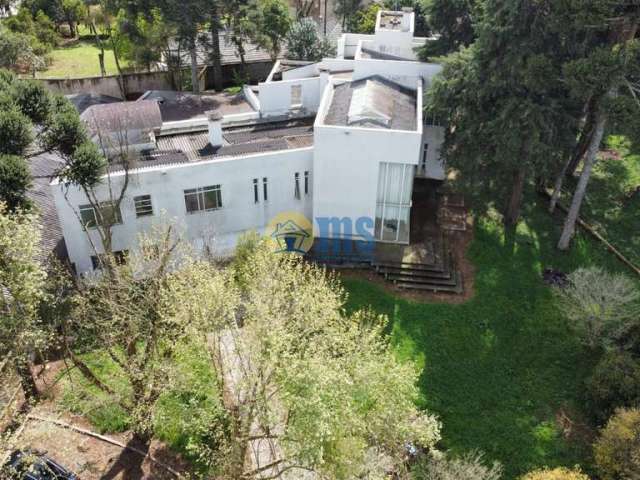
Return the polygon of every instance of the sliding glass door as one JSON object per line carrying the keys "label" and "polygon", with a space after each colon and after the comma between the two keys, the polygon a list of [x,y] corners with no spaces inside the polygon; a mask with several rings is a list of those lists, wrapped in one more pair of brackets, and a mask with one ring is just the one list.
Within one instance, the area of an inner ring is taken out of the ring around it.
{"label": "sliding glass door", "polygon": [[379,173],[375,226],[375,236],[377,240],[388,242],[405,243],[409,242],[411,200],[415,166],[406,164],[388,163],[381,163]]}

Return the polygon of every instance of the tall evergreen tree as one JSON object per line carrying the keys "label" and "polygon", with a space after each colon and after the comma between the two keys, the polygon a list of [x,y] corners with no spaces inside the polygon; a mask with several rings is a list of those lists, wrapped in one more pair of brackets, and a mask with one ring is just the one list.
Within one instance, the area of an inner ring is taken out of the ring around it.
{"label": "tall evergreen tree", "polygon": [[[576,94],[587,100],[590,133],[584,134],[588,139],[582,171],[579,178],[558,244],[559,249],[564,250],[568,248],[575,231],[575,226],[597,156],[607,123],[611,116],[633,118],[640,115],[640,103],[638,99],[640,75],[640,41],[635,39],[640,21],[640,4],[629,3],[628,5],[615,7],[610,18],[608,39],[606,45],[596,48],[587,56],[570,64],[567,69],[567,78]],[[560,176],[553,196],[557,197],[561,184],[562,176]]]}
{"label": "tall evergreen tree", "polygon": [[435,82],[428,95],[427,107],[446,125],[444,153],[449,165],[460,171],[460,180],[480,201],[475,205],[494,206],[503,212],[505,225],[515,225],[520,215],[524,190],[532,179],[555,172],[575,143],[581,103],[570,96],[563,78],[563,67],[587,48],[584,30],[584,10],[597,0],[572,1],[488,0],[484,2],[482,16],[476,23],[477,40],[472,46],[454,55],[446,62],[443,73]]}

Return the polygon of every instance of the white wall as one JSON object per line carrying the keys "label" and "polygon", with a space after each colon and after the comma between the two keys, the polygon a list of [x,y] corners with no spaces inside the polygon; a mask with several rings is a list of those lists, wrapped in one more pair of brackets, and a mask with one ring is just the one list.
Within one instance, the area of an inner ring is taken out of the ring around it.
{"label": "white wall", "polygon": [[380,75],[404,86],[408,88],[415,88],[416,80],[419,77],[423,79],[423,87],[426,92],[431,84],[433,77],[442,70],[442,65],[436,64],[407,61],[366,59],[359,59],[355,61],[355,68],[352,78],[354,81],[374,75]]}
{"label": "white wall", "polygon": [[259,91],[258,98],[260,103],[261,113],[264,116],[274,116],[288,114],[291,109],[291,96],[292,86],[296,85],[300,85],[302,89],[302,103],[301,107],[308,112],[316,112],[319,103],[322,90],[322,82],[319,76],[314,78],[290,80],[286,80],[274,82],[263,82],[258,85]]}
{"label": "white wall", "polygon": [[[197,247],[201,247],[204,242],[212,248],[215,254],[229,255],[239,235],[248,230],[260,230],[277,214],[284,211],[297,211],[310,218],[312,214],[312,188],[308,196],[304,196],[304,171],[312,171],[313,148],[304,148],[236,158],[219,159],[191,164],[180,164],[142,169],[131,175],[131,182],[121,208],[123,223],[113,228],[113,250],[133,249],[137,246],[139,233],[147,231],[163,219],[175,219],[179,227],[184,229],[185,237]],[[79,205],[88,203],[83,193],[76,188],[68,187],[69,204],[65,199],[62,185],[52,184],[52,188],[70,258],[79,273],[92,270],[90,256],[95,255],[76,214]],[[221,184],[223,208],[212,212],[186,213],[183,190]],[[136,218],[133,196],[151,194],[154,216]],[[300,172],[301,200],[294,197],[294,172]],[[260,203],[254,203],[253,178],[259,178]],[[262,177],[268,177],[268,202],[262,200]],[[97,232],[93,229],[90,233],[96,245],[100,245]],[[122,181],[122,176],[112,176],[112,182]],[[109,198],[105,191],[99,193],[99,198]]]}
{"label": "white wall", "polygon": [[[418,164],[422,135],[420,131],[406,131],[379,129],[327,126],[316,123],[314,139],[313,210],[314,218],[323,217],[349,217],[354,225],[358,218],[363,217],[375,218],[379,166],[381,162],[412,164]],[[318,234],[317,223],[314,222],[314,234]]]}

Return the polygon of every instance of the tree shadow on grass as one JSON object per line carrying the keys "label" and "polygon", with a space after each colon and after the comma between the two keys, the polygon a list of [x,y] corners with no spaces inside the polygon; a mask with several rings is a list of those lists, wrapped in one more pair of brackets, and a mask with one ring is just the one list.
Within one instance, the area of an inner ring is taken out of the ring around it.
{"label": "tree shadow on grass", "polygon": [[468,254],[476,266],[476,296],[468,302],[460,305],[415,303],[400,300],[365,282],[347,282],[351,307],[370,305],[390,316],[391,340],[400,358],[414,359],[423,370],[418,383],[423,396],[421,405],[439,415],[443,423],[443,447],[458,452],[481,448],[489,458],[499,460],[505,467],[505,479],[512,479],[532,469],[547,466],[586,464],[589,446],[564,439],[563,427],[555,420],[559,414],[574,415],[581,421],[580,406],[584,380],[595,362],[580,345],[555,304],[551,289],[542,283],[542,270],[549,265],[568,272],[588,261],[597,261],[593,245],[588,242],[566,255],[556,251],[557,227],[540,207],[525,212],[525,220],[506,239],[502,228],[494,222],[478,221],[475,238]]}

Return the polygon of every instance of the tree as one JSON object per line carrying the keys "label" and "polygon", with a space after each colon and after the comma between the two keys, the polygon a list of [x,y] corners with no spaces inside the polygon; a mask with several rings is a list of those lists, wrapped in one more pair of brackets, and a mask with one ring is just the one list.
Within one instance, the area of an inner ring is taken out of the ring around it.
{"label": "tree", "polygon": [[640,477],[640,409],[619,409],[609,420],[605,428],[601,430],[594,446],[594,455],[596,464],[603,480],[635,479]]}
{"label": "tree", "polygon": [[589,480],[589,477],[578,469],[571,470],[563,467],[559,467],[554,469],[543,469],[530,472],[523,476],[520,480]]}
{"label": "tree", "polygon": [[82,0],[62,0],[62,9],[65,20],[69,28],[71,38],[77,35],[76,27],[77,23],[83,19],[85,12],[85,6]]}
{"label": "tree", "polygon": [[295,60],[315,61],[319,61],[323,58],[332,55],[335,51],[335,49],[326,38],[320,38],[318,34],[317,27],[314,21],[309,18],[303,18],[293,24],[287,38],[287,58]]}
{"label": "tree", "polygon": [[343,29],[352,24],[354,16],[356,15],[360,8],[362,0],[336,0],[334,7],[334,12],[338,18],[342,19],[342,25]]}
{"label": "tree", "polygon": [[[136,439],[146,446],[153,435],[153,416],[157,400],[165,388],[173,365],[172,361],[179,343],[190,332],[175,314],[177,301],[169,285],[180,254],[179,243],[171,227],[165,227],[142,239],[139,253],[132,253],[125,259],[115,257],[109,252],[103,254],[103,264],[110,266],[104,273],[82,284],[73,299],[72,317],[63,320],[63,339],[70,338],[71,331],[78,341],[74,343],[66,342],[65,351],[69,359],[95,390],[126,412]],[[85,361],[80,353],[89,345],[114,363],[117,372],[107,379]]]}
{"label": "tree", "polygon": [[384,8],[379,3],[372,3],[357,11],[349,30],[355,33],[370,34],[374,33],[376,24],[378,11]]}
{"label": "tree", "polygon": [[259,10],[259,21],[257,39],[258,44],[269,52],[271,57],[272,61],[276,61],[281,51],[282,46],[291,27],[291,22],[288,4],[281,0],[260,0],[258,4]]}
{"label": "tree", "polygon": [[245,45],[249,40],[257,38],[258,34],[258,26],[260,22],[258,5],[256,0],[225,0],[223,3],[223,15],[224,21],[227,27],[227,36],[236,49],[236,51],[240,59],[240,76],[244,81],[246,78],[246,54]]}
{"label": "tree", "polygon": [[12,213],[8,211],[5,204],[0,202],[0,283],[0,355],[13,365],[20,380],[25,397],[29,401],[34,400],[39,393],[31,371],[31,356],[46,347],[49,333],[38,317],[38,309],[41,302],[45,300],[44,285],[46,274],[39,260],[40,232],[36,215],[18,210]]}
{"label": "tree", "polygon": [[640,361],[627,351],[608,351],[600,360],[586,383],[588,401],[595,417],[600,421],[604,421],[612,415],[617,408],[626,408],[640,406]]}
{"label": "tree", "polygon": [[30,207],[30,202],[26,195],[27,190],[31,187],[32,183],[31,174],[26,163],[23,158],[15,155],[10,155],[0,154],[0,199],[6,203],[6,208],[10,211],[14,211],[23,206]]}
{"label": "tree", "polygon": [[623,339],[640,318],[640,292],[633,281],[621,274],[611,274],[594,267],[577,269],[569,275],[567,285],[556,289],[561,307],[584,343],[592,348],[602,347],[606,349],[610,349]]}
{"label": "tree", "polygon": [[427,456],[418,464],[413,473],[414,480],[499,480],[502,476],[502,467],[498,462],[494,462],[491,466],[487,466],[483,460],[483,454],[476,452],[472,452],[459,457],[453,457],[440,453]]}
{"label": "tree", "polygon": [[[485,2],[483,14],[476,24],[477,39],[472,46],[452,55],[445,63],[443,71],[427,94],[428,111],[445,124],[444,155],[449,165],[460,172],[460,182],[483,208],[494,205],[502,212],[505,226],[514,226],[518,220],[525,190],[531,177],[543,176],[556,171],[574,145],[581,102],[571,99],[563,80],[563,69],[568,60],[580,50],[580,32],[585,29],[578,19],[580,11],[585,7],[562,2],[532,2],[528,0],[507,3],[491,0]],[[568,36],[576,39],[577,45],[561,40]]]}
{"label": "tree", "polygon": [[433,0],[427,3],[426,15],[429,19],[429,26],[439,34],[438,40],[427,42],[420,52],[420,56],[425,60],[433,56],[444,55],[456,51],[462,47],[468,47],[474,42],[476,35],[474,23],[481,22],[482,10],[482,0]]}
{"label": "tree", "polygon": [[[640,103],[636,96],[636,91],[640,91],[635,84],[640,77],[640,49],[638,43],[634,41],[640,20],[640,5],[622,6],[623,11],[618,13],[609,33],[608,45],[595,49],[586,58],[577,60],[567,66],[568,81],[572,84],[574,92],[586,99],[589,108],[591,133],[586,135],[588,142],[582,171],[571,202],[557,247],[561,250],[568,249],[575,230],[575,226],[586,191],[592,170],[595,164],[610,111],[609,102],[618,96],[622,88],[627,89],[631,94],[630,100],[636,103],[637,112],[640,112]],[[562,185],[561,178],[556,183],[557,196]]]}
{"label": "tree", "polygon": [[[91,189],[96,185],[104,171],[106,162],[89,139],[74,106],[64,97],[50,94],[41,84],[18,79],[6,71],[0,70],[0,97],[3,103],[3,108],[0,114],[0,152],[3,162],[0,190],[3,195],[1,199],[11,208],[27,208],[26,191],[30,183],[30,177],[27,173],[29,159],[37,155],[48,152],[56,152],[63,161],[58,174],[63,180]],[[33,131],[39,132],[34,138]]]}
{"label": "tree", "polygon": [[273,253],[273,244],[254,238],[242,242],[231,275],[219,272],[210,264],[199,261],[175,277],[183,312],[202,334],[201,341],[210,353],[229,420],[229,436],[219,465],[218,478],[238,479],[279,478],[286,472],[316,471],[323,478],[377,478],[390,471],[403,472],[407,443],[430,450],[439,437],[439,424],[434,418],[415,407],[417,373],[412,363],[398,363],[383,335],[384,321],[365,311],[347,317],[343,310],[344,296],[334,277],[296,257]]}
{"label": "tree", "polygon": [[46,66],[46,55],[49,50],[46,46],[42,44],[34,37],[25,34],[12,32],[0,24],[0,68],[6,68],[18,72],[33,72],[42,69]]}

